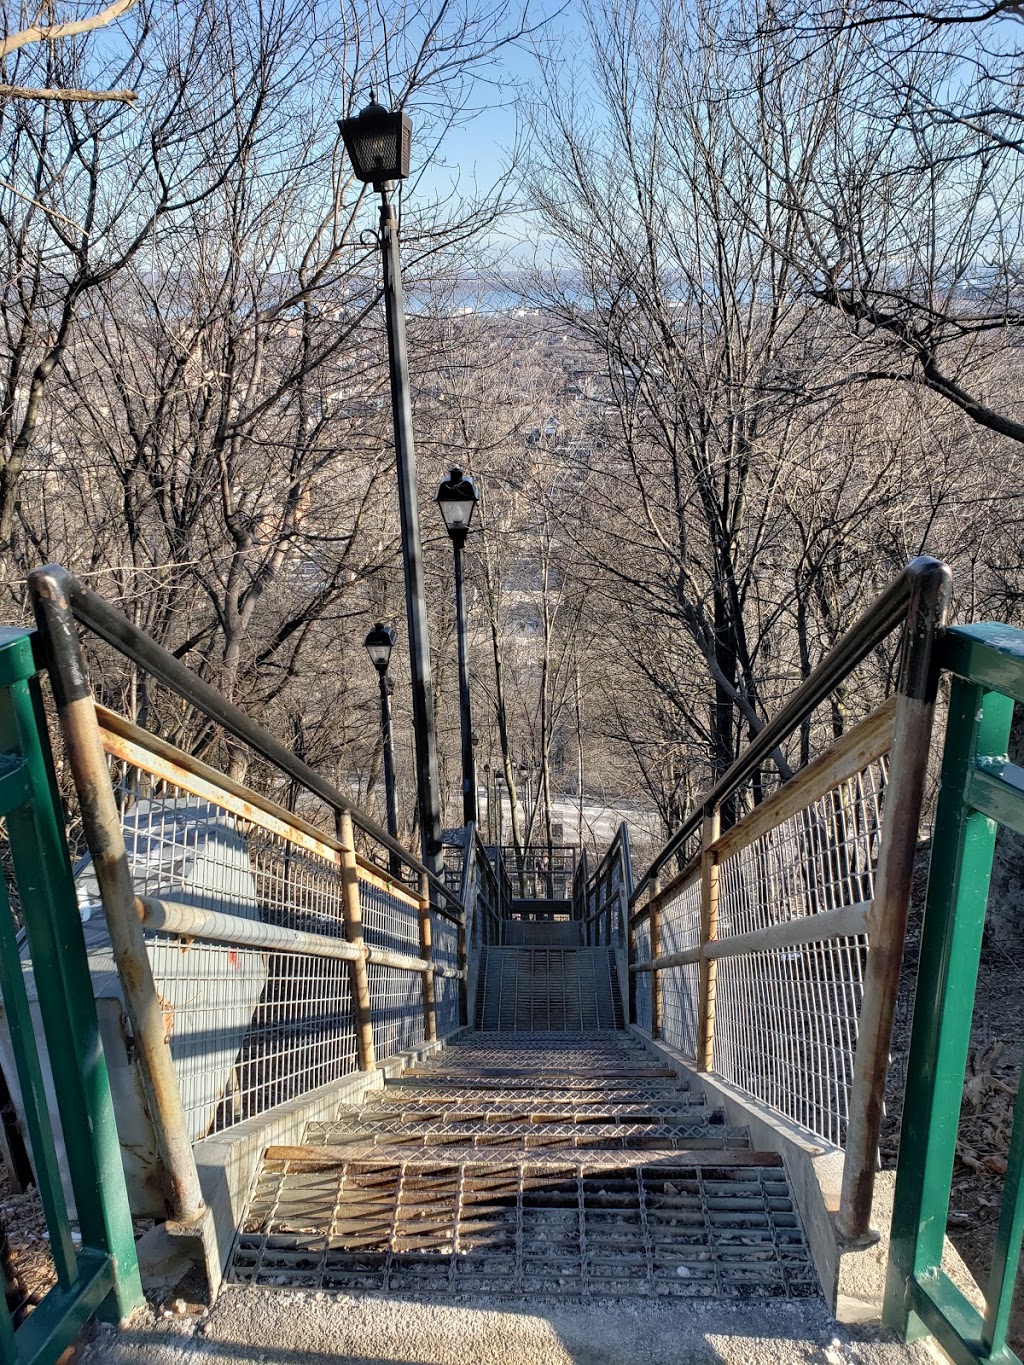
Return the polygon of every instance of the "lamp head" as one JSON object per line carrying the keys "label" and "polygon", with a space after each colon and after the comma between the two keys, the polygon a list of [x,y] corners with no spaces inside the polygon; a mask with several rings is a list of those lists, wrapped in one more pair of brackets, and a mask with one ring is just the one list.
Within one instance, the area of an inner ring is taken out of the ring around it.
{"label": "lamp head", "polygon": [[449,534],[458,546],[465,542],[479,497],[474,481],[458,467],[453,467],[448,476],[440,486],[436,499]]}
{"label": "lamp head", "polygon": [[409,177],[412,124],[404,113],[390,111],[371,94],[370,103],[356,116],[338,120],[340,131],[356,177],[381,191],[387,183]]}
{"label": "lamp head", "polygon": [[394,627],[378,621],[367,635],[364,643],[372,663],[380,674],[385,674],[388,668],[392,650],[396,642],[397,636]]}

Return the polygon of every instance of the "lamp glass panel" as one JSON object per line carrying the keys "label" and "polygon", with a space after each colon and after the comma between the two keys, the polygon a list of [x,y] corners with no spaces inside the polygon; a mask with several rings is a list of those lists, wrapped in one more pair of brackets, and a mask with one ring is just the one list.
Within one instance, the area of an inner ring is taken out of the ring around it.
{"label": "lamp glass panel", "polygon": [[455,530],[468,528],[476,505],[474,499],[438,499],[446,525],[449,530]]}

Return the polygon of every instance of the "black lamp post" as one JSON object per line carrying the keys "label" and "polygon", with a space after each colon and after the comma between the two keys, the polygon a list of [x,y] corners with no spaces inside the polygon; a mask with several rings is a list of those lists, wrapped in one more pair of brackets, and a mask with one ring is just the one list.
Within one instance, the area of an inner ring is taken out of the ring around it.
{"label": "black lamp post", "polygon": [[477,820],[477,792],[472,737],[468,661],[462,563],[462,554],[478,498],[475,482],[459,468],[453,466],[447,479],[442,482],[436,499],[454,548],[460,698],[463,800],[464,825]]}
{"label": "black lamp post", "polygon": [[[385,787],[388,832],[397,839],[397,820],[394,757],[390,699],[393,688],[393,681],[388,672],[391,653],[397,639],[394,627],[378,621],[367,635],[364,643],[370,658],[378,673],[380,695]],[[398,872],[398,856],[392,852],[390,856],[391,871]]]}
{"label": "black lamp post", "polygon": [[440,877],[442,873],[440,811],[428,636],[418,513],[415,450],[412,425],[397,219],[388,192],[392,183],[408,176],[411,139],[411,122],[402,112],[391,112],[374,99],[359,115],[338,122],[356,176],[381,194],[379,243],[382,251],[385,305],[404,566],[417,776],[417,795],[423,862]]}

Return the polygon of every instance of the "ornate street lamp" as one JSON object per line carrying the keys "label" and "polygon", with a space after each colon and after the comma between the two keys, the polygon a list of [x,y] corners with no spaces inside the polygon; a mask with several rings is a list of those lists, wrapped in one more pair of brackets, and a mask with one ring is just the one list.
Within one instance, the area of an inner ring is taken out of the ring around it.
{"label": "ornate street lamp", "polygon": [[477,491],[472,478],[465,476],[460,468],[453,466],[447,479],[441,483],[436,499],[454,548],[459,673],[463,800],[464,825],[477,820],[477,793],[471,722],[468,659],[463,581],[462,554],[478,499]]}
{"label": "ornate street lamp", "polygon": [[464,545],[479,498],[473,478],[464,475],[460,468],[452,467],[448,478],[441,483],[436,499],[449,534],[457,548],[461,549]]}
{"label": "ornate street lamp", "polygon": [[357,116],[337,121],[356,176],[364,182],[372,183],[374,189],[382,193],[390,182],[406,178],[409,173],[412,125],[406,114],[391,111],[377,101],[371,93],[371,101]]}
{"label": "ornate street lamp", "polygon": [[[393,688],[393,681],[388,672],[391,654],[397,638],[394,627],[378,621],[367,635],[364,643],[371,661],[377,671],[379,680],[387,821],[387,828],[392,837],[397,838],[397,817],[394,758],[390,698]],[[391,851],[390,862],[392,872],[397,874],[399,867],[398,855]]]}
{"label": "ornate street lamp", "polygon": [[395,628],[378,621],[367,635],[364,643],[372,663],[381,675],[386,675],[389,667],[391,654],[397,639]]}
{"label": "ornate street lamp", "polygon": [[417,796],[423,862],[440,877],[443,873],[440,812],[428,631],[418,513],[417,484],[397,221],[389,196],[391,184],[408,176],[412,126],[406,114],[390,111],[371,97],[371,103],[358,115],[338,122],[356,177],[372,185],[381,195],[379,240],[383,264],[384,295],[398,482],[412,690],[413,724],[416,754]]}

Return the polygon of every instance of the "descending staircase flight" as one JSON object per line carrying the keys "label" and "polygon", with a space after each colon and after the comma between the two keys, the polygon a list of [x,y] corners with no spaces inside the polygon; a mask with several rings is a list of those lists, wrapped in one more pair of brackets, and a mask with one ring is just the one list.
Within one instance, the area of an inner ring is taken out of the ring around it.
{"label": "descending staircase flight", "polygon": [[752,1150],[745,1130],[732,1128],[624,1030],[610,950],[580,945],[577,924],[509,924],[516,946],[489,947],[481,967],[476,1033],[465,1033],[423,1065],[410,1068],[360,1105],[341,1105],[332,1122],[310,1123],[300,1146],[268,1148],[237,1239],[228,1278],[247,1283],[441,1296],[473,1292],[584,1296],[627,1295],[731,1298],[806,1297],[819,1289],[779,1156]]}
{"label": "descending staircase flight", "polygon": [[[823,1308],[863,1320],[878,1315],[902,1337],[926,1328],[957,1361],[1015,1360],[1010,1340],[1022,1190],[1020,1121],[1013,1133],[983,1312],[948,1277],[944,1236],[970,1019],[997,826],[1023,827],[1024,776],[1010,754],[1014,707],[1024,703],[1024,633],[1003,625],[949,626],[949,567],[922,555],[886,586],[695,804],[636,880],[625,820],[593,868],[587,847],[502,845],[486,843],[471,819],[416,854],[99,595],[57,565],[29,575],[37,633],[8,629],[0,646],[9,731],[3,791],[14,883],[26,933],[1,945],[4,1026],[26,1109],[59,1282],[25,1323],[0,1312],[0,1356],[46,1338],[54,1360],[100,1301],[122,1322],[142,1299],[130,1216],[167,1218],[175,1256],[201,1266],[211,1298],[223,1280],[222,1247],[232,1245],[227,1277],[238,1282],[439,1297],[469,1293],[783,1300],[824,1294]],[[83,631],[119,651],[132,668],[258,759],[256,790],[125,716],[89,702]],[[871,1249],[876,1207],[884,1211],[893,1179],[877,1172],[880,1114],[898,1069],[886,1069],[930,771],[943,748],[930,857],[889,1245]],[[836,735],[835,706],[903,629],[893,693]],[[45,663],[87,856],[76,872],[70,859],[39,677]],[[933,729],[939,680],[950,682],[944,739]],[[76,1251],[61,1175],[69,1175],[80,1217]],[[111,1086],[89,1066],[101,1047],[119,1087]],[[119,1181],[117,1129],[133,1155]],[[801,759],[784,781],[778,752]],[[806,1238],[788,1185],[799,1193]]]}

